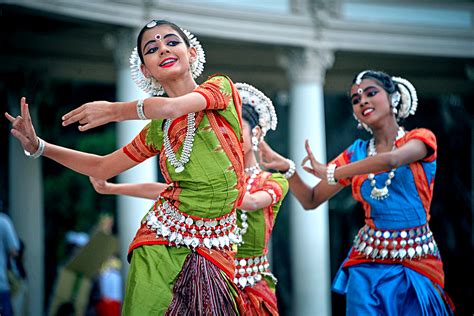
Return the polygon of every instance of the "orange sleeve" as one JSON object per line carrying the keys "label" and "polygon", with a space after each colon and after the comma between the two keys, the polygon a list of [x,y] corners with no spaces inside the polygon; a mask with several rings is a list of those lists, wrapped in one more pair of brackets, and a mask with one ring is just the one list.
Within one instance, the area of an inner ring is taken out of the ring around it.
{"label": "orange sleeve", "polygon": [[421,161],[429,162],[433,162],[437,157],[437,144],[436,137],[433,132],[427,129],[423,128],[419,128],[408,132],[403,138],[399,140],[400,142],[400,146],[404,144],[413,139],[417,139],[423,142],[427,146],[429,154]]}
{"label": "orange sleeve", "polygon": [[147,125],[131,142],[122,148],[124,153],[133,160],[137,162],[142,162],[149,158],[154,156],[158,154],[159,150],[156,149],[152,146],[146,144],[146,136],[149,129],[149,125]]}
{"label": "orange sleeve", "polygon": [[211,77],[205,82],[192,91],[196,92],[202,95],[206,100],[206,110],[222,110],[226,109],[228,105],[232,100],[232,87],[233,85],[230,79],[225,76],[220,75],[216,75]]}

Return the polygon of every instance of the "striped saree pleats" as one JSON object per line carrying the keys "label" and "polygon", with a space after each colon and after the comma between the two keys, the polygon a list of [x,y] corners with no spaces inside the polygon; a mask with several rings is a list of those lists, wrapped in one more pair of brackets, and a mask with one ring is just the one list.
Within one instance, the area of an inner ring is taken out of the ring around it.
{"label": "striped saree pleats", "polygon": [[229,282],[226,278],[221,270],[212,263],[196,252],[192,252],[187,257],[182,270],[173,288],[173,299],[165,315],[238,315],[238,311],[236,311],[236,303],[229,288]]}

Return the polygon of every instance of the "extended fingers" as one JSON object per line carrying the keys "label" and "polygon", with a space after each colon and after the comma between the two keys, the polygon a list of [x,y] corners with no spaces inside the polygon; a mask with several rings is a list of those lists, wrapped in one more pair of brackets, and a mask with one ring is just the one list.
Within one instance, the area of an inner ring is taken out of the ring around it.
{"label": "extended fingers", "polygon": [[22,133],[15,129],[11,129],[11,134],[20,141],[23,147],[29,142],[30,142],[29,138],[22,134]]}
{"label": "extended fingers", "polygon": [[27,98],[23,97],[21,99],[21,117],[28,121],[31,121],[31,116],[30,116],[28,103],[26,103],[26,99]]}
{"label": "extended fingers", "polygon": [[87,103],[69,112],[62,116],[63,123],[63,126],[66,126],[79,121],[85,117],[85,112],[84,114],[85,107],[87,104]]}
{"label": "extended fingers", "polygon": [[7,112],[5,112],[5,116],[10,122],[11,123],[13,124],[15,122],[15,118],[12,116]]}

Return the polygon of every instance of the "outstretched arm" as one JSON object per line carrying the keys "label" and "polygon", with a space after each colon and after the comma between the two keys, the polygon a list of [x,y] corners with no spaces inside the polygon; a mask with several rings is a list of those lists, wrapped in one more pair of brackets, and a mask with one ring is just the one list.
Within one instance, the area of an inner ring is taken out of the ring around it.
{"label": "outstretched arm", "polygon": [[[71,111],[63,116],[63,126],[65,126],[78,122],[80,131],[85,131],[98,126],[113,122],[118,122],[128,120],[135,120],[139,119],[137,112],[137,105],[138,101],[120,102],[95,101],[83,105]],[[152,119],[175,118],[192,112],[196,112],[204,110],[206,106],[206,99],[200,93],[192,92],[182,96],[173,98],[161,97],[151,97],[144,100],[143,107],[144,113],[147,118]]]}
{"label": "outstretched arm", "polygon": [[[106,156],[102,156],[80,152],[46,142],[43,155],[79,173],[103,179],[108,179],[138,164],[134,161],[124,154],[122,150],[118,150]],[[20,101],[21,109],[21,115],[16,118],[5,112],[6,117],[12,124],[11,134],[18,139],[25,150],[30,153],[34,153],[38,150],[39,144],[39,140],[36,134],[29,112],[28,105],[25,98],[23,96]]]}
{"label": "outstretched arm", "polygon": [[[334,179],[340,179],[349,178],[358,175],[387,171],[391,169],[423,159],[428,155],[428,148],[421,140],[413,139],[393,151],[379,154],[375,156],[366,158],[359,161],[347,164],[336,168],[334,174]],[[339,184],[333,185],[329,185],[327,181],[327,166],[318,162],[314,156],[307,140],[305,144],[307,155],[302,162],[304,170],[323,180],[313,188],[311,196],[309,194],[303,195],[295,192],[295,195],[299,194],[301,198],[297,196],[300,201],[306,208],[305,203],[313,208],[325,201],[341,190],[343,186]],[[310,163],[310,167],[304,165],[308,160]],[[292,182],[290,180],[290,188]],[[293,180],[298,182],[298,179]]]}
{"label": "outstretched arm", "polygon": [[153,183],[119,183],[121,184],[112,183],[92,177],[89,177],[91,183],[96,191],[101,194],[116,195],[124,195],[155,200],[168,186],[167,184],[157,182]]}

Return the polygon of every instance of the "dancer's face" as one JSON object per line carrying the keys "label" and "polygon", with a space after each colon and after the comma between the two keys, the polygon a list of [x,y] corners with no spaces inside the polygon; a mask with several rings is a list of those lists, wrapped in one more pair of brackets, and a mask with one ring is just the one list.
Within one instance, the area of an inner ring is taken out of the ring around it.
{"label": "dancer's face", "polygon": [[390,105],[388,93],[374,80],[370,79],[363,79],[360,85],[354,84],[351,88],[351,101],[354,113],[360,121],[369,125],[370,126],[374,124],[374,123],[388,115],[393,116]]}
{"label": "dancer's face", "polygon": [[178,32],[168,25],[161,25],[145,31],[143,35],[140,49],[143,53],[144,63],[142,66],[142,71],[146,77],[153,77],[159,82],[176,79],[184,75],[190,75],[190,63],[196,59],[196,49],[187,47],[184,41],[180,36]]}

